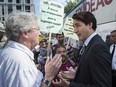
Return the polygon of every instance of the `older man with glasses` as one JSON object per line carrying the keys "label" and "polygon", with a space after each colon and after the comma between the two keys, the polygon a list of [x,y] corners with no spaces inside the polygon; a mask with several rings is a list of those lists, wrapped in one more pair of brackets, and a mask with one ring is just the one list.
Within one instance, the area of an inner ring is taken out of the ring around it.
{"label": "older man with glasses", "polygon": [[45,76],[44,78],[42,72],[36,68],[34,61],[34,55],[32,51],[31,51],[38,43],[38,38],[41,34],[38,28],[37,19],[33,13],[23,12],[12,12],[8,17],[5,23],[6,23],[6,36],[7,36],[9,41],[8,42],[4,49],[2,51],[0,57],[0,87],[49,87],[51,83],[58,71],[62,63],[62,59],[61,55],[55,55],[53,59],[50,61],[48,57],[45,66]]}

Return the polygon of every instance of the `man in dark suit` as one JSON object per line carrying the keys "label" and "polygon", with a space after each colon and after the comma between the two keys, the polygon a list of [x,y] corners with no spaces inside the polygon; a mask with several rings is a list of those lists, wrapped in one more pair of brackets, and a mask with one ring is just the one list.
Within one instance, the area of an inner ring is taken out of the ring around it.
{"label": "man in dark suit", "polygon": [[116,30],[112,30],[114,31],[111,31],[110,36],[110,40],[112,44],[110,47],[110,51],[112,60],[112,83],[113,87],[116,87]]}
{"label": "man in dark suit", "polygon": [[66,81],[60,74],[60,78],[66,83],[64,87],[112,87],[112,82],[111,65],[111,56],[105,43],[101,38],[95,31],[97,27],[97,23],[96,19],[92,13],[90,12],[81,12],[79,13],[74,14],[72,18],[73,18],[74,30],[74,31],[78,36],[80,41],[82,41],[84,43],[82,49],[85,45],[86,49],[85,47],[82,53],[81,51],[81,56],[78,68],[76,72],[76,74],[74,80],[71,82]]}

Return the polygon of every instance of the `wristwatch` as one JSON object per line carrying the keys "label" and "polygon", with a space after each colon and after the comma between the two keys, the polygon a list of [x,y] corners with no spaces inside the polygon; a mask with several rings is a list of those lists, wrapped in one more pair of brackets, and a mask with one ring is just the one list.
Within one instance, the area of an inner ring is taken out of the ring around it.
{"label": "wristwatch", "polygon": [[43,82],[49,87],[50,87],[51,83],[51,81],[50,81],[45,78],[44,77]]}

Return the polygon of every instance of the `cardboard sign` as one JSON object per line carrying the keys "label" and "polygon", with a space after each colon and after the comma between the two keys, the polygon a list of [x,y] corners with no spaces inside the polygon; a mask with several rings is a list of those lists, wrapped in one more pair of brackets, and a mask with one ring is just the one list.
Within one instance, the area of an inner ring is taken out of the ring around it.
{"label": "cardboard sign", "polygon": [[64,28],[63,33],[64,31],[64,36],[69,37],[76,40],[79,40],[78,37],[74,32],[73,23],[73,19],[68,17],[67,16],[65,23],[64,24]]}
{"label": "cardboard sign", "polygon": [[40,3],[40,18],[39,22],[40,30],[41,31],[48,33],[50,32],[53,33],[59,33],[63,31],[61,30],[63,26],[63,22],[64,12],[64,6],[61,4],[52,0],[41,0]]}

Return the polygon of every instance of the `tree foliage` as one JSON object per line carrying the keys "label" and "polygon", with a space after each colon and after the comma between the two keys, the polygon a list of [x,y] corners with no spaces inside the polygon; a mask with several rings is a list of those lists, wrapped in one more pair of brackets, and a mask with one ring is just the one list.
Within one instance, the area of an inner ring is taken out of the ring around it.
{"label": "tree foliage", "polygon": [[67,4],[64,8],[64,13],[66,14],[74,8],[80,0],[76,0],[72,2],[71,0],[65,3],[67,3]]}

